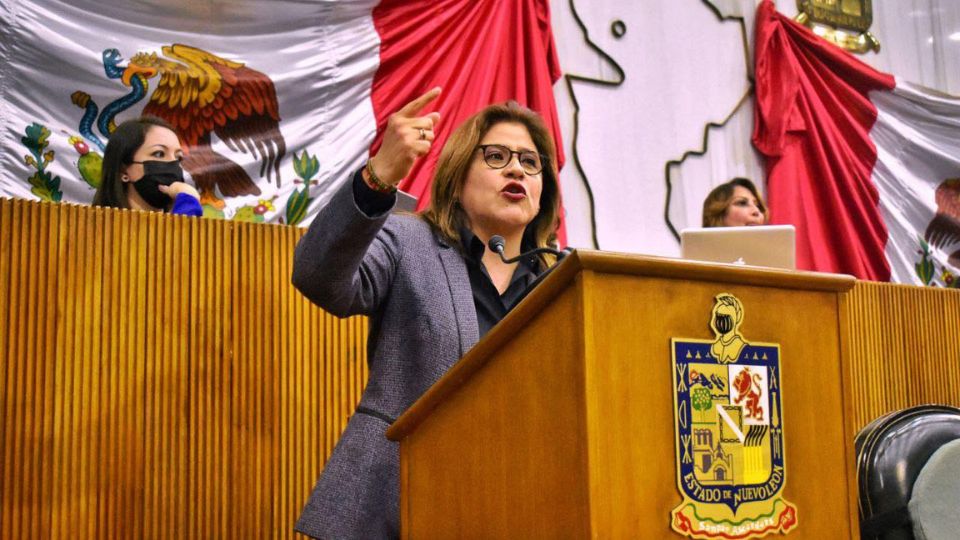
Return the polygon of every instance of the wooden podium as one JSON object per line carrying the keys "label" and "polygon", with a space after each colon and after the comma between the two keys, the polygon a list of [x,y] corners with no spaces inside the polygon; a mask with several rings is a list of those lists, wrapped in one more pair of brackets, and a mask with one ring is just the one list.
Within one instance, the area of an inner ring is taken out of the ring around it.
{"label": "wooden podium", "polygon": [[839,296],[854,285],[853,277],[741,267],[584,251],[569,256],[551,275],[393,425],[387,435],[401,444],[401,520],[403,538],[682,538],[671,530],[671,511],[683,501],[678,487],[672,338],[713,340],[710,319],[716,295],[729,292],[742,302],[744,316],[740,330],[747,341],[780,345],[780,373],[786,479],[781,495],[796,507],[798,523],[787,538],[858,538],[856,491],[848,397],[844,389]]}

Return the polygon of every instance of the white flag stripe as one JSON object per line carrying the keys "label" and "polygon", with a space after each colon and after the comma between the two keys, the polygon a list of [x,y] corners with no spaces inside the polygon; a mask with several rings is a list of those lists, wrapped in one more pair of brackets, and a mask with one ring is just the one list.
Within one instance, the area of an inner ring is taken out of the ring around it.
{"label": "white flag stripe", "polygon": [[[880,193],[880,211],[888,229],[889,237],[885,252],[891,267],[891,281],[906,283],[925,284],[915,267],[923,258],[921,240],[937,213],[936,190],[948,179],[960,177],[960,99],[912,84],[898,79],[894,91],[873,91],[869,97],[878,109],[878,117],[870,135],[877,147],[878,155],[872,178]],[[947,258],[960,247],[955,241],[938,246],[930,245],[931,255],[935,268],[933,282],[943,285],[943,268],[951,270]]]}
{"label": "white flag stripe", "polygon": [[[137,53],[155,53],[160,61],[186,66],[183,60],[165,53],[163,48],[179,43],[244,66],[264,75],[274,87],[280,116],[279,129],[287,150],[279,165],[280,182],[260,175],[262,161],[250,153],[230,149],[215,132],[210,138],[213,150],[241,167],[262,193],[224,199],[223,217],[269,222],[286,221],[285,208],[292,195],[308,180],[311,205],[300,225],[306,225],[334,188],[364,162],[376,128],[370,96],[373,77],[379,67],[380,40],[371,17],[376,0],[307,3],[284,0],[270,2],[239,0],[228,10],[219,10],[215,26],[197,23],[209,19],[209,6],[178,3],[162,15],[119,0],[78,0],[69,6],[32,0],[17,0],[0,5],[0,14],[7,23],[2,31],[0,114],[5,122],[0,137],[0,196],[34,199],[43,197],[27,179],[39,171],[23,158],[31,153],[22,141],[26,129],[35,123],[50,131],[41,155],[53,151],[52,159],[44,168],[52,180],[59,176],[63,202],[90,203],[95,189],[82,180],[79,170],[80,151],[68,140],[71,135],[82,135],[79,124],[86,111],[71,100],[73,92],[84,92],[98,108],[98,116],[112,116],[116,123],[138,116],[159,89],[160,76],[148,77],[146,92],[141,97],[132,96],[131,86],[105,73],[103,52],[115,48],[119,55],[118,68],[125,68]],[[319,169],[305,180],[294,169],[294,158],[306,152],[318,161]],[[128,98],[130,105],[113,116],[106,109]],[[106,138],[94,123],[91,132],[104,142]],[[86,139],[91,152],[102,153],[93,140]],[[221,94],[225,107],[230,98]]]}

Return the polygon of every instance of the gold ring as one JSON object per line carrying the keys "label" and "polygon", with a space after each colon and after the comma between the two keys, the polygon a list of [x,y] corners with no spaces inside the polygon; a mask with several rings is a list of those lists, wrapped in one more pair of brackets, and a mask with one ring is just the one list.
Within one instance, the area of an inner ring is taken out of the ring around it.
{"label": "gold ring", "polygon": [[425,140],[426,138],[426,133],[424,129],[423,128],[419,128],[419,136],[420,140]]}

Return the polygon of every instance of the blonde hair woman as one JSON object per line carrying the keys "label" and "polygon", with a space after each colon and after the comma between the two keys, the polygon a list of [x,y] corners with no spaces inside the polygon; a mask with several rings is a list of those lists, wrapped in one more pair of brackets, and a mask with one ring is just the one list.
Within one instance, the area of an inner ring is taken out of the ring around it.
{"label": "blonde hair woman", "polygon": [[745,178],[735,178],[729,182],[719,185],[710,192],[703,204],[702,227],[721,227],[759,225],[765,225],[768,220],[768,214],[766,206],[755,185],[749,180]]}

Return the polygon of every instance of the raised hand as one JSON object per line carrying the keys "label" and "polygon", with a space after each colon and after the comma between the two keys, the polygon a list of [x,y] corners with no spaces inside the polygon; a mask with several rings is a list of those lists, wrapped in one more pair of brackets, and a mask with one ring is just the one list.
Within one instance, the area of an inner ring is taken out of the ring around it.
{"label": "raised hand", "polygon": [[[441,90],[438,86],[410,102],[388,118],[382,143],[377,153],[371,160],[371,165],[377,177],[384,183],[394,186],[398,185],[409,173],[417,159],[427,154],[435,137],[434,129],[441,116],[437,111],[419,117],[420,111],[440,95]],[[363,173],[366,179],[367,172],[365,169]]]}
{"label": "raised hand", "polygon": [[200,196],[197,190],[192,186],[184,182],[174,182],[168,186],[162,184],[157,186],[160,191],[174,199],[178,193],[186,193],[200,200]]}

